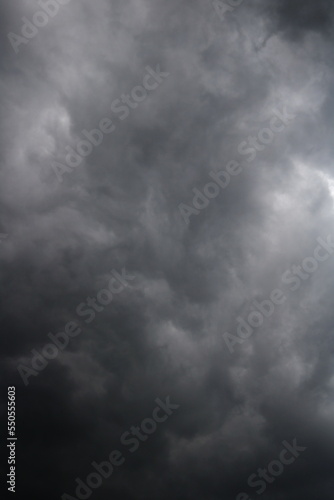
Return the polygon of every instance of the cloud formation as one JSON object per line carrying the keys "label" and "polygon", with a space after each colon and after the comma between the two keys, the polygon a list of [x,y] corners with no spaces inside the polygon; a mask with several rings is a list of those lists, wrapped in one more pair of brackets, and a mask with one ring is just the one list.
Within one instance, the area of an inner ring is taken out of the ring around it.
{"label": "cloud formation", "polygon": [[[123,449],[126,462],[90,494],[92,499],[160,499],[247,500],[259,496],[247,483],[249,476],[279,458],[284,442],[297,444],[307,449],[272,482],[267,482],[262,500],[328,500],[332,499],[333,421],[333,258],[328,258],[295,290],[284,287],[286,299],[232,354],[225,343],[223,332],[236,333],[237,317],[247,317],[254,301],[260,303],[282,284],[282,274],[313,256],[318,239],[333,234],[334,183],[332,127],[333,101],[333,7],[331,1],[256,0],[242,3],[221,20],[210,0],[75,0],[59,2],[59,11],[31,39],[14,50],[8,33],[22,36],[22,17],[31,21],[42,6],[56,3],[29,0],[0,6],[3,49],[0,68],[2,97],[0,217],[1,245],[1,373],[2,395],[8,386],[16,386],[17,436],[17,495],[59,499],[65,494],[76,498],[76,478],[86,478],[92,471],[91,462],[101,463],[119,444],[121,435],[151,416],[157,400],[168,397],[181,407],[132,454]],[[26,387],[18,370],[33,348],[41,353],[49,334],[57,335],[67,323],[76,321],[82,331]],[[112,268],[136,277],[134,286],[121,293],[88,324],[76,315],[76,307],[106,287]],[[232,160],[239,162],[243,170],[202,209],[190,216],[187,225],[178,206],[191,205],[196,187],[203,195],[204,186]],[[65,156],[87,138],[94,146],[70,172],[58,179],[53,165],[67,165]],[[169,74],[155,90],[140,93],[148,67]],[[294,117],[281,132],[272,132],[273,118],[286,107]],[[114,125],[112,133],[89,135],[107,116]]]}

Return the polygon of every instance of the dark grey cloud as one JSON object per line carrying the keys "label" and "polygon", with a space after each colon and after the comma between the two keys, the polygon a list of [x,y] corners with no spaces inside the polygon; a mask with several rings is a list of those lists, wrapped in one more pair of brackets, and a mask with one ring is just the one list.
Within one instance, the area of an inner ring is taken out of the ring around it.
{"label": "dark grey cloud", "polygon": [[273,4],[276,4],[276,20],[279,31],[280,30],[291,38],[297,38],[309,32],[317,32],[325,36],[331,35],[332,26],[333,4],[328,0],[322,0],[316,3],[309,1],[301,1],[289,2],[286,0],[278,0]]}
{"label": "dark grey cloud", "polygon": [[[262,494],[262,500],[331,499],[333,447],[333,314],[332,310],[334,254],[316,267],[294,292],[281,276],[313,255],[318,239],[333,235],[334,196],[332,126],[333,97],[332,2],[245,1],[221,20],[210,2],[147,0],[99,0],[94,2],[70,0],[16,54],[6,34],[21,34],[22,16],[30,20],[41,7],[32,1],[2,6],[1,27],[4,48],[1,61],[2,119],[1,132],[0,232],[9,236],[1,242],[1,354],[2,394],[13,384],[17,389],[17,495],[59,499],[64,493],[76,497],[76,477],[86,481],[94,462],[106,461],[111,451],[119,448],[126,460],[90,497],[97,499],[200,498],[204,500],[235,499],[242,493],[256,499],[256,490],[247,484],[249,476],[279,457],[285,440],[307,448]],[[30,376],[26,387],[17,369],[19,363],[31,368],[32,349],[42,352],[50,333],[57,334],[72,320],[83,330],[39,374]],[[223,333],[237,334],[237,317],[248,318],[255,300],[266,301],[277,287],[287,297],[249,338],[229,352]],[[54,161],[64,164],[68,147],[76,149],[84,130],[96,129],[103,118],[110,118],[116,128],[59,183],[53,169]],[[120,440],[122,434],[151,416],[158,398],[167,398],[181,406],[132,454]],[[186,224],[178,207],[182,203],[192,207],[195,187],[202,193],[213,172],[220,173],[232,159],[239,162],[243,170]],[[107,287],[111,271],[124,269],[136,279],[88,322],[75,309]],[[148,66],[170,75],[140,103],[131,102],[125,119],[110,109],[113,102],[142,84]],[[262,142],[252,162],[240,150],[241,142],[254,140],[285,107],[296,116],[264,146]]]}

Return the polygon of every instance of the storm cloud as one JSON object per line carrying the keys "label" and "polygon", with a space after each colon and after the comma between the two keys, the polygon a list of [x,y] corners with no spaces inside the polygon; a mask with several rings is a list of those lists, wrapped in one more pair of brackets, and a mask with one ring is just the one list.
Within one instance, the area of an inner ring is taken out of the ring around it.
{"label": "storm cloud", "polygon": [[[40,0],[1,4],[2,57],[1,62],[0,234],[1,282],[1,386],[3,414],[7,413],[7,386],[16,386],[16,491],[20,498],[78,498],[137,500],[159,499],[244,500],[297,500],[332,499],[334,444],[333,284],[334,254],[333,80],[333,1],[255,0],[214,4],[211,0]],[[93,486],[94,463],[108,462],[114,471]],[[251,484],[264,468],[270,476],[256,486]],[[44,350],[52,337],[60,342],[50,351]],[[296,443],[303,451],[285,452]],[[111,281],[116,272],[122,281]]]}

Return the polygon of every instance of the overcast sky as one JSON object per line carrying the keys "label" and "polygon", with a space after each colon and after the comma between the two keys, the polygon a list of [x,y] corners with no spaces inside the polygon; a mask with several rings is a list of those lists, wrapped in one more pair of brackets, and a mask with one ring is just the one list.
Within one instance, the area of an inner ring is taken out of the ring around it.
{"label": "overcast sky", "polygon": [[[17,416],[16,487],[18,498],[59,499],[84,498],[84,488],[76,492],[78,478],[84,481],[95,470],[91,464],[106,461],[113,450],[119,450],[125,460],[87,496],[95,500],[309,500],[333,498],[334,420],[334,305],[334,218],[333,115],[334,109],[333,0],[230,0],[232,7],[206,0],[72,0],[44,8],[53,14],[35,15],[42,8],[35,0],[19,0],[0,4],[2,41],[1,72],[0,268],[1,278],[1,393],[6,398],[7,386],[15,386]],[[176,409],[132,450],[119,439],[134,426],[139,426],[167,396]],[[249,477],[279,458],[285,442],[306,448],[263,489],[249,485]],[[78,329],[54,358],[32,364],[33,356],[69,324]],[[101,128],[89,141],[83,132]]]}

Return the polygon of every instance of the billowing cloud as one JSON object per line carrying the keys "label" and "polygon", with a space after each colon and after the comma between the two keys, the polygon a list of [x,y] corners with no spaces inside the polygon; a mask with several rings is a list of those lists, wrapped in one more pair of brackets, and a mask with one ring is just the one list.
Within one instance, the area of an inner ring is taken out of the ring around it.
{"label": "billowing cloud", "polygon": [[[232,2],[222,17],[210,1],[170,0],[74,0],[60,2],[40,0],[2,6],[3,53],[0,69],[2,78],[0,220],[1,293],[2,338],[1,343],[2,394],[15,385],[17,422],[16,491],[35,498],[108,498],[138,500],[150,498],[254,499],[260,489],[263,500],[332,499],[333,419],[333,327],[334,213],[333,124],[332,1],[304,2],[272,1]],[[104,474],[91,464],[106,462]],[[58,338],[58,347],[50,347],[51,338]],[[266,469],[269,479],[261,478],[260,469]],[[297,444],[303,451],[286,451]]]}

